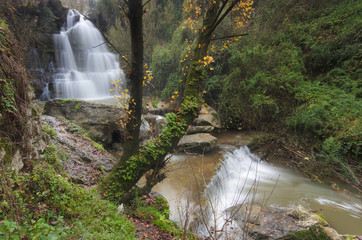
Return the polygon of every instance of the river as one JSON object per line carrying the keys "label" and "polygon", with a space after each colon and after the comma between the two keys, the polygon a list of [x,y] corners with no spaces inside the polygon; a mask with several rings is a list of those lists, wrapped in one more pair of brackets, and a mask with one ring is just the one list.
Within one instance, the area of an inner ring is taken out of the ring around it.
{"label": "river", "polygon": [[225,132],[217,135],[218,139],[218,148],[213,152],[204,155],[177,153],[172,156],[168,169],[167,178],[161,183],[155,186],[154,190],[160,193],[169,201],[172,219],[176,221],[184,221],[187,210],[197,215],[197,206],[204,204],[200,197],[206,188],[209,197],[213,203],[213,207],[216,212],[222,212],[226,209],[245,200],[248,196],[249,190],[257,183],[256,191],[253,196],[256,202],[265,203],[269,206],[275,206],[288,209],[300,205],[308,209],[317,210],[325,217],[329,224],[341,234],[351,234],[362,235],[362,203],[360,198],[354,194],[334,191],[327,186],[313,182],[299,173],[282,165],[267,163],[251,153],[245,145],[248,141],[248,134],[241,132]]}
{"label": "river", "polygon": [[[228,131],[214,134],[218,139],[217,149],[204,155],[179,153],[173,154],[167,169],[167,178],[162,182],[156,185],[153,190],[163,195],[168,201],[170,205],[171,219],[177,222],[184,222],[186,212],[190,212],[190,217],[198,215],[198,206],[205,203],[201,196],[207,188],[216,210],[222,212],[226,209],[243,201],[257,179],[257,187],[255,195],[255,202],[264,203],[268,206],[273,206],[287,209],[300,205],[311,210],[316,210],[324,216],[329,224],[341,234],[347,234],[362,235],[362,204],[361,197],[354,193],[333,191],[329,186],[313,182],[298,172],[281,164],[262,161],[245,147],[255,135],[262,134],[258,132]],[[99,100],[99,102],[110,104],[117,104],[113,98]],[[212,178],[215,184],[209,184]],[[240,189],[244,186],[243,190],[240,194]]]}

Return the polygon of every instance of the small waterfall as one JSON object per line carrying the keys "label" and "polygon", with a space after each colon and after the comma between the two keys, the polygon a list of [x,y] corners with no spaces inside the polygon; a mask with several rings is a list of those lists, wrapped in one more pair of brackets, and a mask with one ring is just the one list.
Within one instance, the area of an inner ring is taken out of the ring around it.
{"label": "small waterfall", "polygon": [[[267,188],[269,192],[277,180],[279,175],[277,171],[273,171],[265,168],[258,157],[252,154],[246,145],[231,152],[225,154],[225,158],[218,172],[211,180],[206,189],[205,197],[207,200],[204,210],[204,218],[209,224],[208,228],[212,231],[216,228],[217,231],[228,232],[229,236],[236,232],[233,239],[240,239],[236,236],[240,235],[240,230],[236,224],[228,224],[226,229],[224,225],[225,221],[228,217],[226,209],[230,208],[239,204],[247,203],[257,195],[262,193],[257,189],[259,180],[269,184],[270,182],[271,188]],[[202,235],[207,236],[208,232],[204,224],[200,224],[198,232]]]}
{"label": "small waterfall", "polygon": [[[73,98],[82,99],[98,99],[112,96],[110,90],[112,86],[111,82],[120,79],[124,80],[124,75],[119,66],[118,60],[118,56],[110,52],[106,46],[104,38],[96,27],[76,10],[69,10],[66,23],[59,34],[55,34],[54,38],[56,62],[56,72],[52,78],[52,88],[54,92],[51,98],[56,98],[69,99]],[[49,91],[50,88],[47,84],[45,91]]]}
{"label": "small waterfall", "polygon": [[[204,219],[208,224],[208,229],[215,229],[220,232],[227,232],[229,236],[236,235],[231,239],[241,239],[240,234],[242,231],[235,221],[224,225],[226,220],[233,212],[234,207],[240,204],[245,204],[250,208],[253,202],[275,206],[282,206],[288,208],[292,208],[300,204],[301,205],[317,209],[323,206],[333,207],[338,212],[336,216],[342,216],[338,211],[349,215],[357,225],[361,222],[362,205],[359,199],[341,193],[337,193],[319,184],[310,181],[302,176],[287,169],[271,165],[260,160],[257,156],[253,155],[247,147],[243,146],[231,152],[225,154],[224,161],[216,175],[212,179],[206,188],[204,196],[207,200],[204,209]],[[199,221],[197,228],[199,233],[204,236],[209,236],[206,226]],[[325,216],[330,216],[327,212]]]}

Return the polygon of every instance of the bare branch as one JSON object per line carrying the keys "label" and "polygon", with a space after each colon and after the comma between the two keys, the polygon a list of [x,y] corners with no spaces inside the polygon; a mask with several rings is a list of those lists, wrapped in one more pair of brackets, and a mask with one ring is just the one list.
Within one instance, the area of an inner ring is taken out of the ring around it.
{"label": "bare branch", "polygon": [[147,1],[142,5],[142,9],[150,2],[153,0],[149,0]]}
{"label": "bare branch", "polygon": [[104,42],[102,43],[97,45],[91,48],[95,48],[98,47],[107,43],[108,42]]}
{"label": "bare branch", "polygon": [[[210,31],[210,32],[214,32],[214,31],[216,28],[223,20],[229,13],[234,7],[235,5],[241,1],[242,0],[234,0],[230,5],[221,16],[221,12],[217,13],[220,14],[217,18],[218,19],[213,25]],[[224,3],[223,4],[224,6]]]}
{"label": "bare branch", "polygon": [[242,34],[234,35],[222,37],[216,38],[211,39],[211,41],[219,40],[224,39],[236,37],[240,37],[243,36],[248,35],[248,33],[244,33]]}

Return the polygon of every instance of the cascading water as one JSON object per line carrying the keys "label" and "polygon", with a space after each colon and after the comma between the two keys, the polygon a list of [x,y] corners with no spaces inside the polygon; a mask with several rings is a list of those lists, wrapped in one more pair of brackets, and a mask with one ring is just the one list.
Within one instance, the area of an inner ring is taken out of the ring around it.
{"label": "cascading water", "polygon": [[[324,213],[330,223],[333,224],[334,218],[341,218],[343,213],[345,218],[354,219],[354,224],[349,224],[356,228],[361,223],[362,207],[360,200],[342,193],[338,193],[326,188],[322,185],[308,181],[302,176],[283,168],[274,166],[260,160],[257,156],[253,155],[247,147],[243,146],[225,154],[223,163],[218,172],[211,180],[207,187],[205,196],[207,200],[206,209],[204,212],[204,220],[209,223],[207,227],[214,229],[228,231],[230,235],[235,231],[239,231],[240,237],[240,230],[236,224],[229,224],[226,229],[224,223],[230,213],[230,208],[239,204],[254,202],[264,203],[270,194],[268,205],[283,207],[294,207],[299,204],[317,209],[323,207],[336,209],[337,216],[329,215],[331,213]],[[199,225],[199,234],[207,236],[209,234],[204,223]]]}
{"label": "cascading water", "polygon": [[67,17],[67,21],[59,34],[55,34],[54,38],[56,61],[56,72],[53,76],[52,83],[54,91],[51,98],[57,98],[68,99],[72,98],[83,99],[98,99],[112,96],[110,90],[112,86],[111,82],[120,79],[124,82],[124,77],[123,73],[120,69],[118,61],[118,56],[110,52],[106,46],[104,38],[96,27],[76,10],[69,10]]}

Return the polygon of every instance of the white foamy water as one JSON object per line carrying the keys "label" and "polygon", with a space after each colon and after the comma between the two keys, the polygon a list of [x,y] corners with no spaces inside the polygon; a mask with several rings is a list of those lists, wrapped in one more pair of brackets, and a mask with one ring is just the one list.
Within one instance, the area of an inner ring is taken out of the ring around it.
{"label": "white foamy water", "polygon": [[[209,226],[217,226],[217,230],[221,230],[226,219],[225,210],[238,204],[253,201],[263,203],[270,197],[267,204],[287,208],[300,204],[306,207],[327,209],[326,215],[331,224],[335,221],[335,218],[349,218],[350,224],[355,226],[356,231],[359,224],[362,224],[362,205],[359,199],[349,195],[333,191],[322,185],[313,182],[294,172],[287,169],[271,165],[262,161],[256,156],[252,154],[246,146],[244,146],[225,154],[225,159],[220,169],[217,173],[211,180],[206,189],[206,196],[209,200],[207,205],[206,216]],[[200,233],[207,235],[205,226],[201,224]]]}
{"label": "white foamy water", "polygon": [[107,47],[104,39],[101,33],[93,24],[77,11],[73,9],[68,11],[67,21],[60,33],[54,35],[54,40],[56,60],[56,72],[53,76],[53,84],[54,92],[52,96],[54,98],[70,99],[74,98],[87,100],[104,98],[112,96],[110,89],[113,88],[111,82],[120,79],[124,82],[124,75],[119,66],[119,60],[117,55],[110,52]]}
{"label": "white foamy water", "polygon": [[[221,229],[225,219],[224,210],[240,203],[249,202],[252,196],[255,202],[264,203],[271,193],[266,205],[288,209],[300,205],[308,209],[317,210],[325,217],[332,227],[342,234],[362,234],[362,201],[354,194],[337,192],[324,185],[311,181],[296,171],[262,161],[256,156],[251,153],[247,147],[238,147],[228,144],[220,144],[218,151],[201,156],[197,155],[177,154],[172,157],[170,171],[166,179],[155,187],[155,191],[164,195],[169,202],[173,220],[183,222],[181,218],[185,215],[186,203],[190,201],[191,208],[199,206],[199,198],[200,194],[207,198],[207,202],[212,202],[212,206],[216,215],[213,215],[209,205],[205,212],[204,217],[208,223],[208,227],[215,226],[213,219],[217,219],[217,228]],[[200,221],[198,232],[208,235],[205,225]],[[196,214],[192,217],[202,217],[199,209],[191,210]],[[231,135],[226,142],[233,142],[239,135]],[[208,183],[206,187],[207,191],[202,190],[204,185],[202,178]],[[222,164],[218,167],[220,160]]]}

